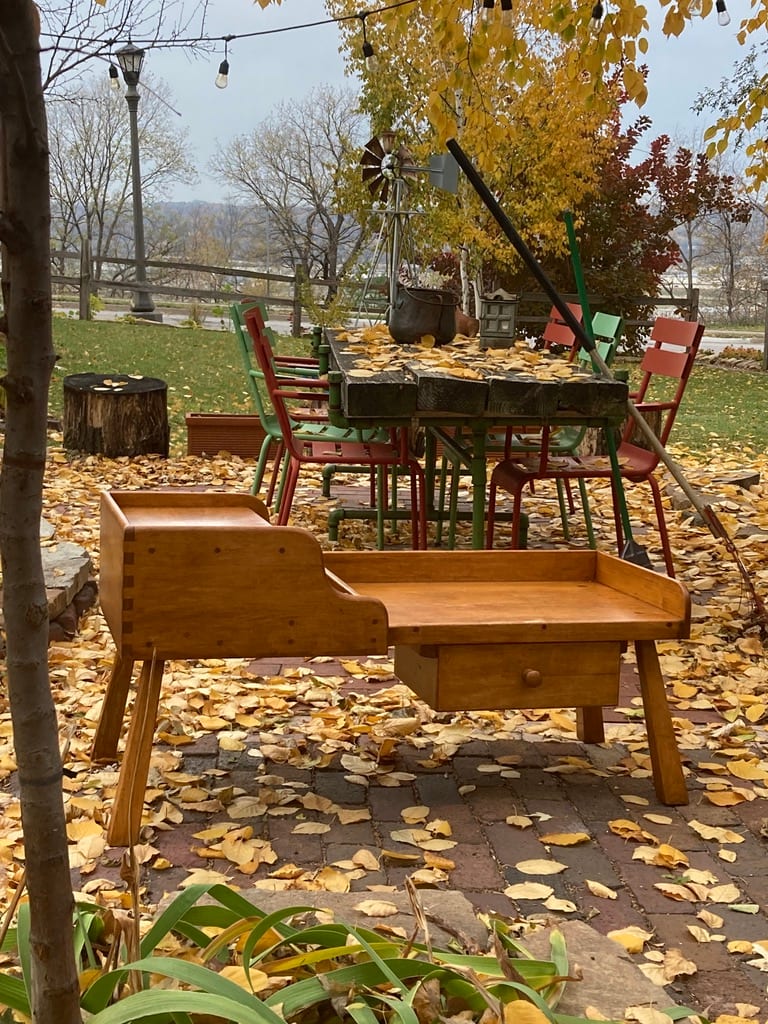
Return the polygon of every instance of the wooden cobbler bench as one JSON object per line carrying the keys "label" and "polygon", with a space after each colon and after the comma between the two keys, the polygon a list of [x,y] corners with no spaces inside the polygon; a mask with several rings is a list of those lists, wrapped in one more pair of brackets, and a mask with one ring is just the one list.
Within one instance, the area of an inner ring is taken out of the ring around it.
{"label": "wooden cobbler bench", "polygon": [[113,846],[138,841],[164,664],[168,659],[382,654],[394,647],[396,676],[439,711],[564,707],[577,707],[579,738],[590,743],[604,740],[602,708],[618,701],[621,650],[628,640],[635,645],[656,793],[664,804],[686,804],[687,794],[654,640],[689,636],[690,602],[686,590],[676,581],[596,551],[458,551],[324,552],[309,531],[269,525],[263,503],[247,494],[135,491],[102,494],[100,598],[117,650],[93,746],[93,761],[115,761],[134,663],[142,662],[108,833]]}

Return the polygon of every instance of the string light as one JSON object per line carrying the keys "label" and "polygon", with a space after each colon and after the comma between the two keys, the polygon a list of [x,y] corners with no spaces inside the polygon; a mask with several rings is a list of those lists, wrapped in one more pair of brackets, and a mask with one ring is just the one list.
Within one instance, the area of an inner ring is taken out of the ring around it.
{"label": "string light", "polygon": [[731,20],[727,10],[725,0],[716,0],[717,21],[720,26],[725,27],[729,25]]}
{"label": "string light", "polygon": [[362,49],[362,55],[365,61],[366,67],[373,72],[378,67],[378,63],[374,48],[367,38],[366,29],[366,19],[369,12],[362,12],[357,15],[361,21],[363,37]]}
{"label": "string light", "polygon": [[[235,40],[255,38],[335,24],[340,24],[358,19],[360,15],[356,13],[308,22],[249,32],[231,34],[227,37],[230,41]],[[155,38],[145,40],[144,47],[156,49],[189,47],[196,44],[213,43],[224,37],[215,37],[204,35],[185,37]],[[114,40],[108,41],[103,38],[87,38],[81,35],[72,35],[46,31],[40,33],[41,37],[54,40],[59,47],[66,40],[72,41],[78,53],[82,53],[84,45],[91,44],[102,48],[106,45],[113,45]],[[422,0],[393,0],[365,12],[365,16],[379,14],[418,3]]]}
{"label": "string light", "polygon": [[[597,0],[592,10],[592,14],[588,26],[590,31],[594,34],[599,33],[602,25],[604,14],[604,8],[601,0]],[[718,0],[718,2],[723,2],[723,0]]]}
{"label": "string light", "polygon": [[501,0],[502,24],[509,26],[512,26],[513,16],[512,0]]}
{"label": "string light", "polygon": [[215,79],[215,86],[220,89],[225,89],[228,84],[229,67],[228,54],[228,42],[234,37],[230,36],[223,37],[224,45],[224,58],[220,63],[217,75]]}
{"label": "string light", "polygon": [[114,90],[119,90],[119,73],[117,68],[114,63],[110,62],[108,71],[110,87]]}
{"label": "string light", "polygon": [[495,6],[495,0],[483,0],[482,7],[482,16],[484,21],[487,22],[489,15],[489,11],[493,10]]}

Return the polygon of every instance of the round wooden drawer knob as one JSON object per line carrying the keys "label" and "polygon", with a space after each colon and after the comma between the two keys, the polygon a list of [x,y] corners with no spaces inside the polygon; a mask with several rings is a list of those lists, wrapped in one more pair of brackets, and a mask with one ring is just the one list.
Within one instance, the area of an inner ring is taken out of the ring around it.
{"label": "round wooden drawer knob", "polygon": [[540,686],[543,680],[541,672],[534,669],[525,669],[522,673],[522,681],[524,685],[532,688]]}

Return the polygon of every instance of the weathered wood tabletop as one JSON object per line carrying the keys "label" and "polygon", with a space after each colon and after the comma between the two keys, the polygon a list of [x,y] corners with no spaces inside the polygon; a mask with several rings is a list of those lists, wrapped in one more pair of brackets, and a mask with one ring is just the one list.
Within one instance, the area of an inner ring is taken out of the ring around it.
{"label": "weathered wood tabletop", "polygon": [[599,426],[624,422],[627,411],[628,386],[625,382],[601,378],[548,353],[520,353],[515,350],[479,349],[475,339],[458,338],[454,344],[433,349],[382,342],[381,335],[366,345],[355,332],[326,332],[331,355],[331,365],[341,373],[341,411],[349,421],[394,422],[467,421],[481,418],[492,422],[575,423]]}
{"label": "weathered wood tabletop", "polygon": [[[548,352],[533,352],[523,343],[508,349],[480,349],[476,340],[458,336],[452,345],[435,348],[394,343],[383,326],[354,331],[326,331],[332,369],[338,374],[339,412],[348,423],[361,426],[405,424],[424,427],[468,467],[473,481],[472,501],[473,547],[483,548],[487,460],[488,426],[521,425],[580,425],[606,428],[621,425],[627,416],[628,383],[603,378]],[[458,445],[444,428],[461,427],[463,442]],[[428,444],[428,455],[435,449]]]}

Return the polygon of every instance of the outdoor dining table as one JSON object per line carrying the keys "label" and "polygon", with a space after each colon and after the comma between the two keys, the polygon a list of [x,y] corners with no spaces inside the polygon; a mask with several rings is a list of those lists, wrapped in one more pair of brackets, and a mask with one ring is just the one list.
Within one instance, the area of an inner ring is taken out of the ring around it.
{"label": "outdoor dining table", "polygon": [[[476,339],[460,338],[438,350],[392,342],[390,359],[377,342],[375,360],[368,360],[358,332],[325,331],[329,354],[329,377],[332,387],[331,413],[350,425],[362,427],[380,426],[426,428],[428,464],[438,441],[469,469],[472,482],[472,547],[483,548],[489,430],[500,427],[539,428],[577,425],[611,429],[624,423],[627,411],[628,383],[605,378],[571,364],[565,372],[564,360],[555,355],[541,356],[552,360],[553,375],[545,377],[506,368],[505,350],[491,349],[481,353]],[[430,518],[439,518],[443,511],[430,509]],[[434,464],[426,468],[434,480]]]}

